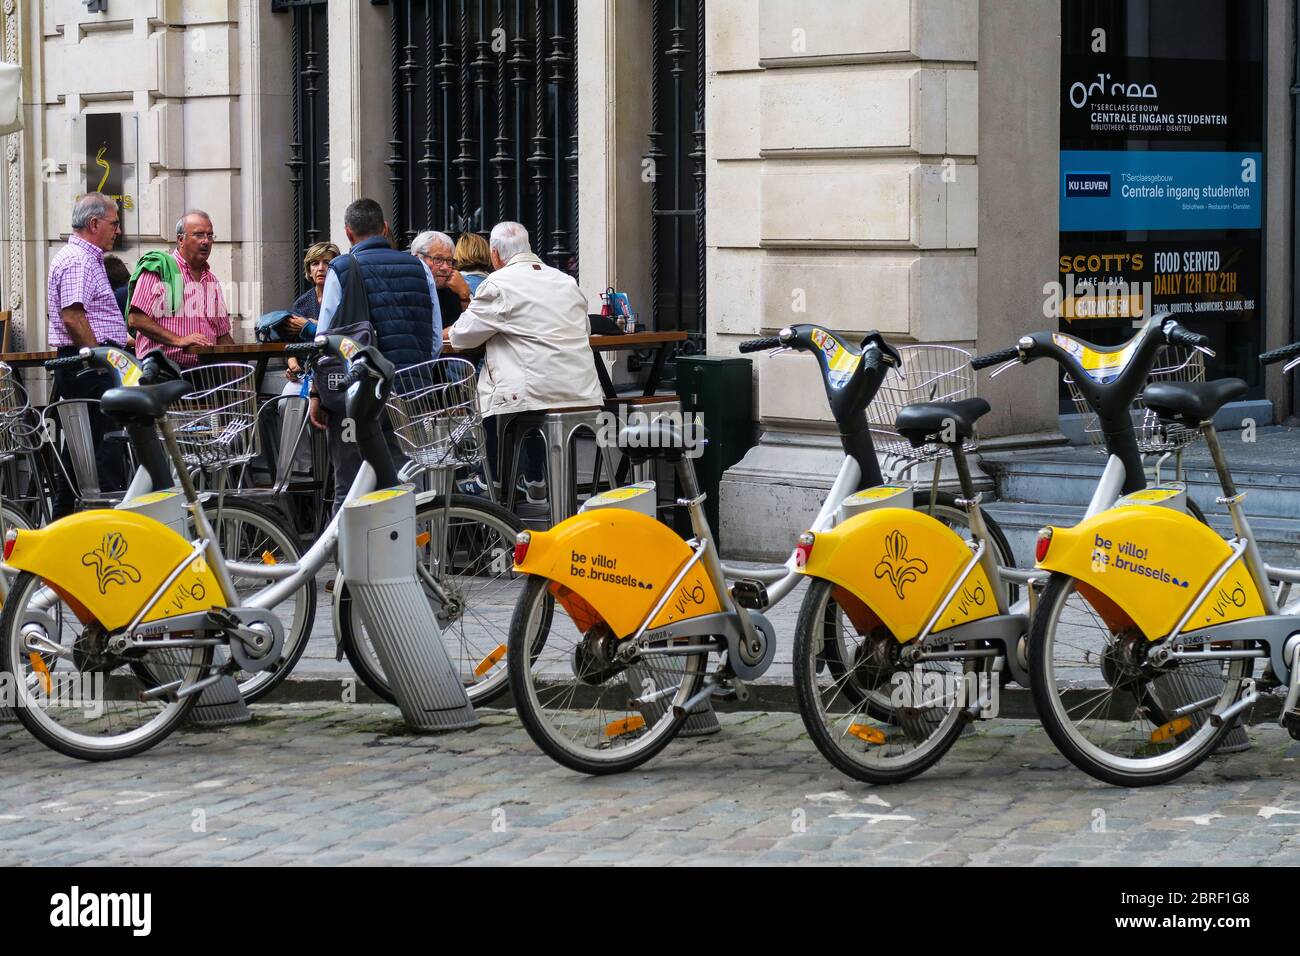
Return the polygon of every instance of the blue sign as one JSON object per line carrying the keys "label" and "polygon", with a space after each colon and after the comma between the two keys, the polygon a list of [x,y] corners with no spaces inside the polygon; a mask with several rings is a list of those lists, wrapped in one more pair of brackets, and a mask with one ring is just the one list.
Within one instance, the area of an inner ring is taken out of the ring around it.
{"label": "blue sign", "polygon": [[1083,151],[1061,151],[1060,232],[1103,231],[1261,229],[1262,154],[1257,152]]}

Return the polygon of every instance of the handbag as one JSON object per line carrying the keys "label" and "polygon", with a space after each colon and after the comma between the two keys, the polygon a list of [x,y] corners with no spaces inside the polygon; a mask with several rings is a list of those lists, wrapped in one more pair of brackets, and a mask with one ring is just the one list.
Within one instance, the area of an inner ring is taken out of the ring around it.
{"label": "handbag", "polygon": [[[369,304],[360,263],[355,255],[350,257],[349,280],[340,306],[333,316],[326,334],[346,336],[363,347],[377,344],[377,333],[371,321]],[[343,413],[345,401],[343,382],[347,373],[347,363],[333,357],[323,357],[315,363],[314,373],[315,387],[323,406],[331,412]]]}

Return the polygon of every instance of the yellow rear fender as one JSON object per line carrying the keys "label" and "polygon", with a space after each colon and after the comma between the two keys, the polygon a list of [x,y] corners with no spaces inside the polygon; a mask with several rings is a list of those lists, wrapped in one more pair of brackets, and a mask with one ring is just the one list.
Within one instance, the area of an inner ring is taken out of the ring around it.
{"label": "yellow rear fender", "polygon": [[[219,583],[203,558],[191,559],[192,544],[158,521],[130,511],[94,509],[69,516],[38,530],[17,530],[7,560],[8,566],[40,576],[64,598],[84,622],[96,620],[110,630],[128,625],[147,604],[149,608],[142,621],[153,621],[223,605]],[[158,588],[177,567],[187,563],[186,567],[161,596],[149,604]]]}
{"label": "yellow rear fender", "polygon": [[[912,640],[925,628],[975,555],[966,540],[929,515],[909,509],[887,508],[860,513],[825,532],[818,532],[802,573],[836,584],[837,601],[861,633],[880,622],[900,641]],[[935,632],[998,614],[997,602],[984,570],[976,563],[944,609],[935,627]]]}
{"label": "yellow rear fender", "polygon": [[[1183,513],[1166,508],[1127,506],[1107,510],[1071,528],[1044,529],[1051,537],[1047,552],[1037,567],[1074,577],[1081,592],[1114,633],[1136,627],[1151,641],[1168,635],[1214,575],[1232,555],[1232,547],[1206,525]],[[1184,631],[1265,614],[1263,602],[1244,561],[1238,558],[1195,610]]]}
{"label": "yellow rear fender", "polygon": [[[531,533],[529,547],[522,563],[515,565],[515,570],[552,580],[552,590],[582,631],[603,619],[619,638],[636,632],[672,580],[694,553],[682,539],[659,521],[629,509],[603,508],[573,516],[548,531]],[[702,564],[698,564],[689,571],[649,627],[655,628],[722,610],[720,600]]]}

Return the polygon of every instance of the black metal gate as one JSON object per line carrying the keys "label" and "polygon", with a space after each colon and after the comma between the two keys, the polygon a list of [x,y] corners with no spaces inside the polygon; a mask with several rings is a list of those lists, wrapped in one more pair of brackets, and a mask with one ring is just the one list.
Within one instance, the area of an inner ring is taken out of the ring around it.
{"label": "black metal gate", "polygon": [[390,223],[399,242],[406,244],[422,229],[437,229],[455,236],[466,229],[484,233],[501,220],[520,221],[529,231],[534,251],[551,265],[577,275],[577,110],[575,57],[576,0],[391,0],[393,85],[392,128],[388,164],[394,212]]}
{"label": "black metal gate", "polygon": [[[705,159],[704,0],[653,0],[651,15],[651,117],[650,146],[645,156],[652,172],[651,263],[652,312],[657,330],[682,330],[702,336],[705,330]],[[702,340],[692,343],[702,351]]]}
{"label": "black metal gate", "polygon": [[303,273],[302,260],[307,248],[329,236],[328,119],[328,45],[327,8],[325,0],[272,0],[272,12],[286,12],[293,17],[291,55],[293,73],[292,124],[289,161],[292,213],[294,228],[295,256],[292,265],[295,295],[305,290],[308,282]]}

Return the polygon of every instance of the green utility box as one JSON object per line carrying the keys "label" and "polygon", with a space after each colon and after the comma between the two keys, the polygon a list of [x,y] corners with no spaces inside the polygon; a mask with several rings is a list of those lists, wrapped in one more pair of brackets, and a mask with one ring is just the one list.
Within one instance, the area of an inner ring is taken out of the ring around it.
{"label": "green utility box", "polygon": [[[680,356],[676,360],[676,382],[684,413],[688,416],[700,415],[707,440],[703,454],[693,460],[701,490],[706,495],[705,510],[711,527],[720,545],[722,541],[719,523],[720,483],[724,471],[739,462],[754,444],[755,427],[753,410],[752,361],[746,357]],[[691,534],[685,512],[679,509],[677,527],[678,533]]]}

